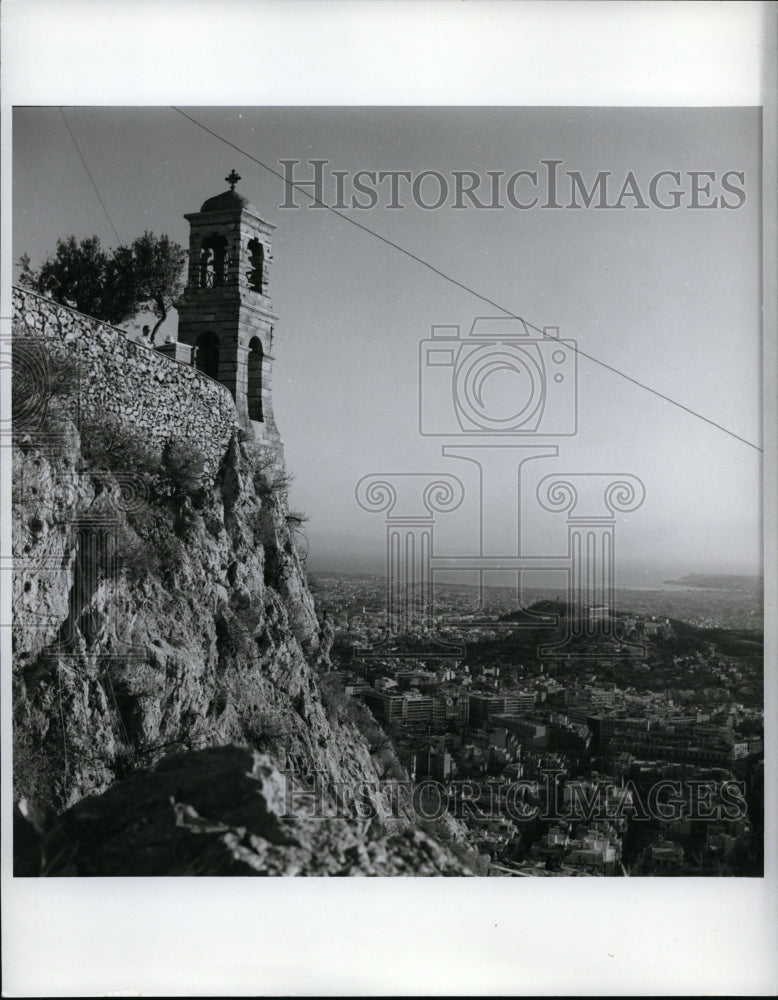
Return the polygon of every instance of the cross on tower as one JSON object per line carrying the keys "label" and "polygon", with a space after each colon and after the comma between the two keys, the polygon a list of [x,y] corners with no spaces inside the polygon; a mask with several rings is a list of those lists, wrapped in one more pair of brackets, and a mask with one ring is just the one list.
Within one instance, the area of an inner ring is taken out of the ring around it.
{"label": "cross on tower", "polygon": [[260,219],[257,207],[235,189],[241,176],[233,168],[225,179],[229,186],[204,202],[199,211],[185,214],[190,226],[188,283],[180,300],[178,342],[196,349],[195,363],[198,369],[227,388],[233,397],[239,422],[261,443],[280,449],[281,444],[272,409],[271,382],[273,330],[277,319],[270,304],[268,263],[271,258],[272,225]]}

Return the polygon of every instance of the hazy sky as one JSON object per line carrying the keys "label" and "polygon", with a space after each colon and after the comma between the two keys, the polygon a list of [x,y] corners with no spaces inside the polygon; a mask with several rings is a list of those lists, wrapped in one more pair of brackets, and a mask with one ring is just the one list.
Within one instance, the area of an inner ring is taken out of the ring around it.
{"label": "hazy sky", "polygon": [[[664,170],[681,172],[688,205],[691,171],[714,171],[713,194],[727,171],[744,172],[745,202],[736,209],[657,208],[579,209],[423,210],[406,193],[404,210],[390,209],[385,186],[375,209],[343,212],[536,326],[555,325],[583,351],[761,446],[760,117],[756,109],[514,108],[349,108],[186,109],[200,122],[276,170],[283,159],[302,160],[297,172],[310,175],[306,160],[328,159],[327,172],[368,170],[451,171],[542,171],[542,160],[561,159],[560,171],[579,171],[589,186],[598,171],[610,171],[614,201],[631,169],[645,198],[651,177]],[[460,514],[437,522],[440,550],[472,552],[475,485],[471,467],[440,454],[449,439],[421,437],[418,425],[419,345],[434,324],[459,324],[465,333],[477,316],[500,315],[498,310],[328,211],[280,208],[286,196],[283,181],[168,108],[69,108],[66,117],[120,239],[128,242],[147,228],[189,242],[184,214],[227,187],[223,179],[233,166],[242,176],[239,188],[275,226],[270,295],[279,318],[275,342],[274,407],[294,482],[291,505],[310,514],[311,567],[381,571],[383,564],[383,519],[357,507],[353,487],[366,473],[440,471],[462,476],[468,497]],[[552,554],[565,544],[564,518],[534,514],[534,484],[553,472],[632,472],[645,482],[646,502],[619,523],[619,566],[623,583],[694,571],[758,572],[761,559],[759,451],[580,357],[580,428],[576,437],[559,439],[560,455],[528,465],[523,513],[527,548]],[[22,108],[14,114],[14,257],[27,251],[36,263],[66,234],[98,235],[107,246],[117,242],[58,109]],[[510,521],[514,500],[508,495],[496,514]],[[435,182],[423,188],[423,198],[434,198]]]}

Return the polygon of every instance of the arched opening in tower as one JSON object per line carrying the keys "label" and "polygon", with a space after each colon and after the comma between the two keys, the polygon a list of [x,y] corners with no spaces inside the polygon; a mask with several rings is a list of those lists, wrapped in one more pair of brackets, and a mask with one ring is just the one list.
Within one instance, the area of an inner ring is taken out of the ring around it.
{"label": "arched opening in tower", "polygon": [[219,380],[219,340],[216,334],[212,332],[204,332],[199,336],[196,347],[196,365],[197,369],[215,380]]}
{"label": "arched opening in tower", "polygon": [[200,287],[218,287],[224,284],[225,270],[225,261],[227,242],[226,237],[214,235],[206,238],[202,242],[200,258]]}
{"label": "arched opening in tower", "polygon": [[260,339],[255,337],[249,343],[247,396],[249,419],[256,421],[263,421],[262,392],[262,373],[264,353]]}
{"label": "arched opening in tower", "polygon": [[264,271],[264,248],[261,242],[257,238],[252,238],[247,245],[250,256],[250,269],[247,276],[250,287],[261,293]]}

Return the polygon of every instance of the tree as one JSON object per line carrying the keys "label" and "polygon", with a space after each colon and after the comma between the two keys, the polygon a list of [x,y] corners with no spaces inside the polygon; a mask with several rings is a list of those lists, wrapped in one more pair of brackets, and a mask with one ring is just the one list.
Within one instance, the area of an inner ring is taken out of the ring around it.
{"label": "tree", "polygon": [[146,308],[158,318],[151,334],[151,341],[183,290],[182,271],[188,255],[183,248],[169,239],[167,235],[158,236],[147,230],[129,246],[119,246],[108,265],[107,272],[109,282],[127,290],[134,304],[133,313]]}
{"label": "tree", "polygon": [[107,276],[108,256],[102,248],[98,236],[93,236],[78,243],[73,235],[57,241],[55,254],[45,260],[38,271],[31,269],[29,255],[23,255],[19,262],[22,269],[20,282],[43,294],[49,295],[56,301],[75,308],[79,311],[99,319],[106,319],[110,322],[119,322],[127,316],[119,316],[113,303],[109,303],[110,296],[106,281]]}
{"label": "tree", "polygon": [[78,242],[73,235],[58,241],[55,254],[45,260],[38,270],[31,269],[29,255],[23,255],[19,262],[22,269],[19,282],[85,314],[118,325],[143,310],[149,310],[158,318],[150,339],[152,339],[183,289],[182,272],[187,255],[185,250],[165,235],[159,236],[147,231],[129,245],[121,245],[112,252],[104,251],[96,235]]}

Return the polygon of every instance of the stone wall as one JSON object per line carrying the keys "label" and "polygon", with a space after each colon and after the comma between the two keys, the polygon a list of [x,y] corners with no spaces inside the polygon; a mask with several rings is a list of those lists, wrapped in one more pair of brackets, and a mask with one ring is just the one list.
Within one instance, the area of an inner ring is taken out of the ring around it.
{"label": "stone wall", "polygon": [[160,448],[171,439],[190,441],[197,446],[205,458],[207,471],[214,474],[237,426],[236,410],[230,391],[224,386],[190,366],[163,355],[147,345],[131,341],[122,330],[78,312],[24,288],[13,287],[14,337],[39,337],[72,350],[79,362],[79,407],[82,415],[111,414],[146,436],[149,443]]}

